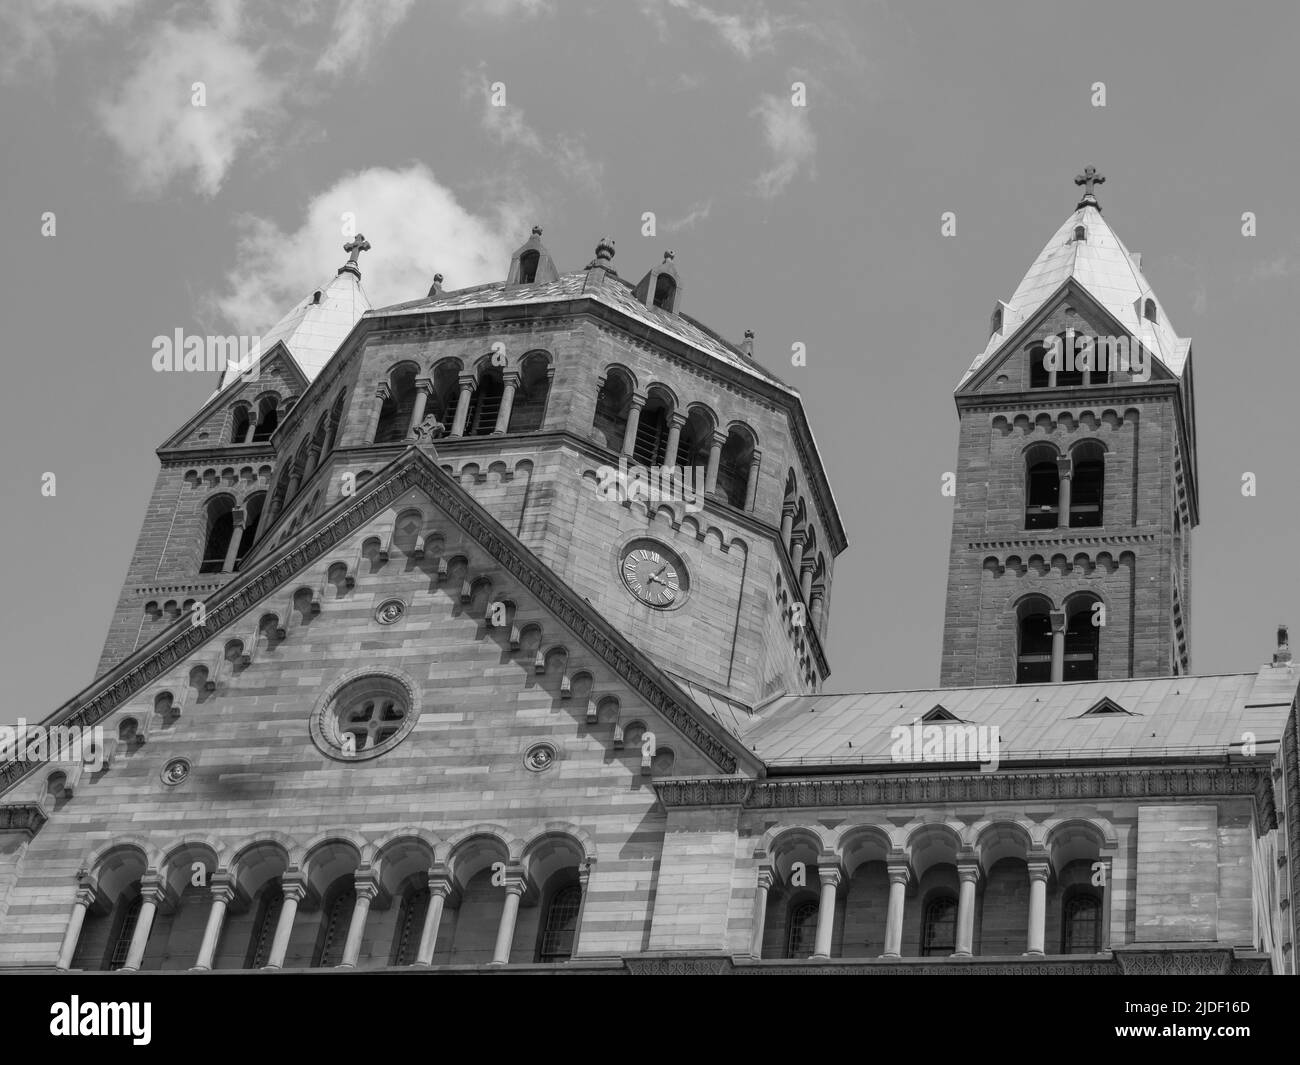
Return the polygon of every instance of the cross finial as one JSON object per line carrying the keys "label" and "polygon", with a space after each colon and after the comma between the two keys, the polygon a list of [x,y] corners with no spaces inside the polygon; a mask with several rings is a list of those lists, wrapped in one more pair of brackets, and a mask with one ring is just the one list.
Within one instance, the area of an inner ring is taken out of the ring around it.
{"label": "cross finial", "polygon": [[361,233],[357,233],[350,242],[343,246],[343,250],[350,253],[348,261],[339,269],[338,274],[347,271],[359,277],[360,273],[358,259],[360,252],[371,250],[371,245]]}
{"label": "cross finial", "polygon": [[1094,185],[1104,183],[1106,178],[1095,170],[1094,166],[1086,166],[1083,175],[1078,175],[1074,180],[1076,185],[1083,186],[1085,191],[1084,196],[1078,205],[1080,207],[1090,202],[1096,207],[1096,202],[1093,189]]}

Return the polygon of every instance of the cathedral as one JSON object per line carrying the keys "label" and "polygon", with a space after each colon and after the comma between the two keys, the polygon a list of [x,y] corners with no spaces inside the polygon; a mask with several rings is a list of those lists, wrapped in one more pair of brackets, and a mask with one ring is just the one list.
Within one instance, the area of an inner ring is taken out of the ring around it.
{"label": "cathedral", "polygon": [[[1193,350],[1102,213],[1090,167],[1078,203],[991,318],[975,358],[953,358],[958,437],[939,688],[831,694],[827,653],[834,571],[848,538],[799,393],[758,362],[751,332],[735,343],[686,313],[686,277],[672,255],[623,277],[607,238],[584,268],[562,273],[535,227],[494,281],[399,303],[372,308],[361,284],[365,237],[349,239],[347,260],[265,334],[252,364],[230,364],[212,396],[158,446],[159,471],[92,683],[30,730],[0,731],[0,971],[384,970],[410,972],[1053,974],[1207,973],[1294,974],[1300,863],[1297,673],[1283,627],[1268,663],[1240,675],[1199,676],[1192,672],[1190,538],[1199,520]],[[76,756],[50,738],[81,738]]]}

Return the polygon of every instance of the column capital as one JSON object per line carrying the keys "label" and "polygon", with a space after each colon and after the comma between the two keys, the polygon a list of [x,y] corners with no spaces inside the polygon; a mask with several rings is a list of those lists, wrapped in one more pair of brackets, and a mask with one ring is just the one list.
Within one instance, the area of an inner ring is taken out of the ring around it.
{"label": "column capital", "polygon": [[375,396],[381,400],[386,400],[390,398],[391,394],[391,388],[387,382],[380,382],[375,389]]}
{"label": "column capital", "polygon": [[838,863],[838,859],[833,856],[821,856],[817,864],[817,870],[819,883],[824,886],[829,884],[837,888],[847,881]]}
{"label": "column capital", "polygon": [[793,500],[788,499],[783,501],[781,511],[783,517],[788,516],[793,517],[797,510],[797,503]]}
{"label": "column capital", "polygon": [[503,886],[506,894],[513,894],[521,897],[526,893],[528,885],[525,876],[521,873],[515,873],[507,872]]}
{"label": "column capital", "polygon": [[967,859],[959,859],[957,863],[959,881],[977,883],[980,875],[980,866],[978,860],[972,858]]}
{"label": "column capital", "polygon": [[454,893],[454,884],[449,874],[441,871],[430,871],[428,875],[428,886],[431,896],[439,896],[446,900]]}
{"label": "column capital", "polygon": [[802,528],[795,528],[790,532],[791,546],[797,545],[802,547],[806,538],[806,531]]}
{"label": "column capital", "polygon": [[434,384],[431,378],[427,377],[416,377],[414,384],[415,389],[419,392],[423,392],[426,396],[432,394],[434,389]]}
{"label": "column capital", "polygon": [[631,407],[638,410],[642,409],[648,400],[648,394],[638,391],[633,391],[630,398],[630,403]]}
{"label": "column capital", "polygon": [[901,883],[905,885],[911,881],[911,871],[910,864],[906,861],[890,861],[886,863],[889,883]]}
{"label": "column capital", "polygon": [[669,422],[670,428],[676,428],[679,430],[685,427],[687,421],[687,417],[681,410],[674,410],[669,417]]}
{"label": "column capital", "polygon": [[465,390],[474,391],[477,386],[477,375],[471,372],[466,373],[462,373],[458,375],[458,383],[461,390]]}
{"label": "column capital", "polygon": [[512,386],[517,388],[521,382],[521,375],[519,371],[511,370],[509,371],[502,371],[501,375],[503,386]]}
{"label": "column capital", "polygon": [[379,884],[373,873],[367,873],[354,875],[354,889],[358,900],[362,899],[373,901],[379,894]]}
{"label": "column capital", "polygon": [[282,895],[285,900],[297,903],[301,902],[307,897],[307,884],[300,874],[289,874],[281,877],[281,885]]}
{"label": "column capital", "polygon": [[214,873],[209,880],[209,891],[213,901],[219,901],[228,905],[234,900],[238,890],[238,885],[233,875],[227,872]]}
{"label": "column capital", "polygon": [[725,446],[728,438],[727,434],[721,430],[715,429],[711,436],[711,445],[717,447]]}
{"label": "column capital", "polygon": [[761,867],[756,874],[756,884],[758,888],[765,890],[770,890],[774,882],[774,875],[773,870],[769,867]]}
{"label": "column capital", "polygon": [[1049,858],[1044,855],[1030,855],[1027,859],[1028,872],[1030,880],[1040,880],[1045,881],[1049,879],[1051,872],[1051,866]]}
{"label": "column capital", "polygon": [[1066,613],[1062,610],[1050,610],[1049,616],[1052,633],[1064,633],[1066,628]]}
{"label": "column capital", "polygon": [[1072,476],[1072,459],[1069,455],[1057,456],[1056,460],[1058,471],[1058,476],[1064,478],[1068,478]]}
{"label": "column capital", "polygon": [[166,880],[158,874],[145,874],[140,881],[141,894],[145,902],[150,902],[161,907],[168,900],[169,890]]}
{"label": "column capital", "polygon": [[757,465],[761,459],[762,453],[760,448],[754,447],[751,454],[751,466]]}
{"label": "column capital", "polygon": [[97,886],[93,883],[82,883],[77,887],[74,898],[75,904],[88,908],[94,905],[98,897],[98,891]]}
{"label": "column capital", "polygon": [[236,506],[230,512],[233,526],[237,528],[242,528],[246,522],[247,516],[247,512],[245,508],[241,506]]}

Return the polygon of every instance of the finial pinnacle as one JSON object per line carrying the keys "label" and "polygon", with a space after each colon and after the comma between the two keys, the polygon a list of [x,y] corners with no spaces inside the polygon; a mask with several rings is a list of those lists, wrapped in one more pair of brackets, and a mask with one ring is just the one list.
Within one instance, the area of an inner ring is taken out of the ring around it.
{"label": "finial pinnacle", "polygon": [[675,253],[670,250],[666,250],[663,254],[663,262],[667,263],[673,261],[675,258]]}
{"label": "finial pinnacle", "polygon": [[607,261],[612,260],[615,253],[614,240],[603,236],[598,242],[595,250],[596,260]]}
{"label": "finial pinnacle", "polygon": [[1076,207],[1092,206],[1100,208],[1093,191],[1094,185],[1105,183],[1106,178],[1102,175],[1092,166],[1086,166],[1083,174],[1077,176],[1074,180],[1075,184],[1084,187],[1084,195]]}
{"label": "finial pinnacle", "polygon": [[542,226],[538,225],[533,225],[531,231],[531,236],[534,237],[540,238],[543,232]]}
{"label": "finial pinnacle", "polygon": [[359,278],[360,274],[358,258],[361,252],[371,250],[371,245],[361,233],[357,233],[350,242],[343,246],[343,250],[350,253],[348,261],[336,272],[341,274],[346,271],[352,273]]}

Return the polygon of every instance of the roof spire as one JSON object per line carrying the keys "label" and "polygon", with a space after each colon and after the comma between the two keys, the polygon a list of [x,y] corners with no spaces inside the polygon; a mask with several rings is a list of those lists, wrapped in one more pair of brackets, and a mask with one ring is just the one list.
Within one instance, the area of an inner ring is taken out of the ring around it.
{"label": "roof spire", "polygon": [[360,273],[358,259],[360,252],[371,250],[371,245],[366,239],[363,234],[357,233],[350,242],[343,246],[343,250],[350,253],[348,261],[336,272],[340,274],[346,271],[351,273],[359,279]]}
{"label": "roof spire", "polygon": [[1092,206],[1100,210],[1100,206],[1095,197],[1093,190],[1094,184],[1100,184],[1105,182],[1106,178],[1095,170],[1094,166],[1086,166],[1083,175],[1078,175],[1074,180],[1075,184],[1084,187],[1084,195],[1076,206],[1080,208],[1087,206]]}

